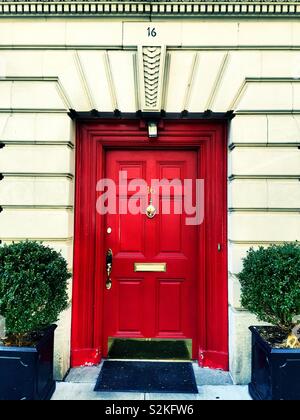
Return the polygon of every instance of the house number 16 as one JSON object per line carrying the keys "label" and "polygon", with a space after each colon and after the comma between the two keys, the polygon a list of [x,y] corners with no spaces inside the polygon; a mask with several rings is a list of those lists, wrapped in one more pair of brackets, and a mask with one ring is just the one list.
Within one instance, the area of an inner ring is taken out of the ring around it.
{"label": "house number 16", "polygon": [[148,27],[147,29],[148,37],[153,37],[153,38],[157,36],[156,28],[154,27]]}

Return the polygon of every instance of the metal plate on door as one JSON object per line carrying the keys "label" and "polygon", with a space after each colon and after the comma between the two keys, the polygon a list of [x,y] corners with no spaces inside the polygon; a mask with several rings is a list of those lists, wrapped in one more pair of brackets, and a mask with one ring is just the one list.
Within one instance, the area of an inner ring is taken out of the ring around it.
{"label": "metal plate on door", "polygon": [[134,271],[137,272],[166,272],[167,268],[167,264],[165,263],[134,263]]}

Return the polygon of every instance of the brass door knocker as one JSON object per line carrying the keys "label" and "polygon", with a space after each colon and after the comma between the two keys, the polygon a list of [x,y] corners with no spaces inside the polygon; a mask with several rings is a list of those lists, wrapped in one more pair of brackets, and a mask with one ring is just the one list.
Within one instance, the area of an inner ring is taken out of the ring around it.
{"label": "brass door knocker", "polygon": [[153,188],[148,186],[148,194],[150,194],[150,199],[148,207],[146,209],[146,213],[147,217],[151,219],[155,216],[157,211],[156,210],[155,206],[153,204],[152,194],[155,192]]}
{"label": "brass door knocker", "polygon": [[152,203],[153,201],[151,196],[150,201],[150,202],[147,208],[146,209],[146,214],[148,218],[152,219],[156,214],[156,209],[153,205]]}

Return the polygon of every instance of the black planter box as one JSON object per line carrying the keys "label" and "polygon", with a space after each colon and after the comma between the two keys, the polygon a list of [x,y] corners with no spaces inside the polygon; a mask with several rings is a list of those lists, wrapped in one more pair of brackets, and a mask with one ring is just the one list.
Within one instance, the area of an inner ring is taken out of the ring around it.
{"label": "black planter box", "polygon": [[251,397],[255,400],[300,400],[300,349],[282,349],[272,348],[261,336],[259,332],[260,327],[250,327],[252,334],[252,373],[251,382],[249,385],[249,390]]}
{"label": "black planter box", "polygon": [[53,376],[54,331],[57,325],[52,325],[46,332],[36,347],[8,347],[0,346],[0,400],[46,400],[50,399],[55,389],[55,382]]}

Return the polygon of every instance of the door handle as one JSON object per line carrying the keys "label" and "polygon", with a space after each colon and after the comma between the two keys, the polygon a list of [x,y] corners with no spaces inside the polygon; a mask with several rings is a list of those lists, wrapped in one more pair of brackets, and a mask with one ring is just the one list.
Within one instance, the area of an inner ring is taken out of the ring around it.
{"label": "door handle", "polygon": [[106,284],[106,289],[109,290],[111,289],[112,285],[111,277],[110,277],[112,270],[113,257],[113,253],[111,249],[109,248],[106,253],[106,271],[107,275]]}

